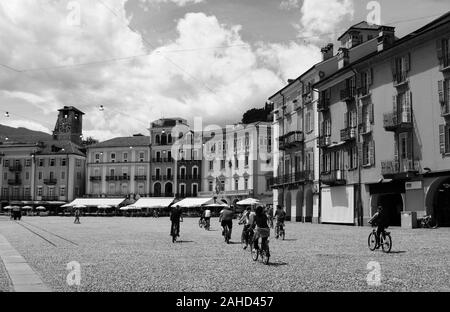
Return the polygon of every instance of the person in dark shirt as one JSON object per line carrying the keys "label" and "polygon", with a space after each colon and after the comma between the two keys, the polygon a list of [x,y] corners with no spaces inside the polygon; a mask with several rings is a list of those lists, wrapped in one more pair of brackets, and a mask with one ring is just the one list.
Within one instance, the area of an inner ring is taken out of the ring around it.
{"label": "person in dark shirt", "polygon": [[264,208],[260,205],[256,210],[256,214],[254,220],[255,233],[254,242],[254,247],[255,249],[259,249],[258,242],[260,237],[262,240],[262,246],[266,246],[268,238],[270,237],[270,233],[269,220],[266,213],[264,212]]}
{"label": "person in dark shirt", "polygon": [[223,229],[222,235],[226,234],[225,233],[225,227],[227,227],[228,225],[229,233],[229,237],[231,237],[232,229],[233,225],[234,213],[231,207],[225,207],[220,213],[219,222],[220,222]]}
{"label": "person in dark shirt", "polygon": [[380,236],[385,230],[389,226],[389,222],[388,217],[382,206],[378,206],[378,211],[372,218],[368,223],[374,226],[377,226],[376,236],[377,238],[377,246],[379,246],[380,242]]}
{"label": "person in dark shirt", "polygon": [[170,216],[171,226],[171,230],[170,235],[172,235],[172,231],[175,230],[176,232],[176,236],[179,237],[180,231],[180,223],[182,220],[182,211],[180,206],[175,206],[177,207],[172,208]]}

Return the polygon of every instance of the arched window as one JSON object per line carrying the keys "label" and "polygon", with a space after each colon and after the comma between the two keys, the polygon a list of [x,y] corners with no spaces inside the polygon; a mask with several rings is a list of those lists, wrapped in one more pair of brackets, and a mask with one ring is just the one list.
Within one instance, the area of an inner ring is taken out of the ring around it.
{"label": "arched window", "polygon": [[154,190],[153,192],[155,197],[161,197],[162,192],[160,191],[162,191],[161,188],[161,184],[159,183],[155,183],[154,186]]}
{"label": "arched window", "polygon": [[166,134],[162,134],[161,139],[161,145],[167,145],[167,136]]}
{"label": "arched window", "polygon": [[160,144],[161,143],[160,136],[158,135],[156,135],[155,142],[156,140],[156,144]]}
{"label": "arched window", "polygon": [[168,134],[168,143],[171,144],[172,144],[172,135],[170,134]]}
{"label": "arched window", "polygon": [[197,168],[196,166],[192,168],[192,174],[194,179],[198,177],[198,166]]}

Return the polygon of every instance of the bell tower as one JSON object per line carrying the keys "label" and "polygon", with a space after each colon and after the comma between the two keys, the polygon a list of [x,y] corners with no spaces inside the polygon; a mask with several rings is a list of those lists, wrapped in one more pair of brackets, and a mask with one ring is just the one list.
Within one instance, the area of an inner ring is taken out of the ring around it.
{"label": "bell tower", "polygon": [[68,140],[78,145],[82,146],[82,120],[84,113],[72,106],[66,106],[60,110],[53,134],[53,138],[56,140]]}

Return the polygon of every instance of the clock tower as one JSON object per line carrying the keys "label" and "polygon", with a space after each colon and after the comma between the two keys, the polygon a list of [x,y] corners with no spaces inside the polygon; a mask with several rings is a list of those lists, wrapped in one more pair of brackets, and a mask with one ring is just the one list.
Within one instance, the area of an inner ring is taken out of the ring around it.
{"label": "clock tower", "polygon": [[53,134],[53,138],[56,140],[68,140],[78,145],[82,146],[82,120],[84,113],[72,106],[66,106],[59,110],[59,114]]}

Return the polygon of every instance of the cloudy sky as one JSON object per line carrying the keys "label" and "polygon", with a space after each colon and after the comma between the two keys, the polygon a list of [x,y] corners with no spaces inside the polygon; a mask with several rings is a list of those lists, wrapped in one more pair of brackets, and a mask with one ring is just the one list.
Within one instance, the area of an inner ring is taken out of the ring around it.
{"label": "cloudy sky", "polygon": [[[0,124],[49,132],[53,129],[58,109],[65,105],[75,106],[87,114],[84,119],[84,134],[101,140],[138,133],[146,133],[150,122],[162,117],[183,117],[191,121],[195,117],[202,117],[204,125],[211,124],[225,125],[240,122],[243,112],[254,107],[263,107],[267,98],[286,84],[287,79],[296,77],[320,59],[320,47],[335,40],[348,27],[367,18],[369,1],[353,0],[75,0],[0,0]],[[396,26],[399,38],[450,10],[450,0],[381,0],[381,23]],[[106,108],[102,113],[98,108],[101,104]],[[10,115],[9,119],[3,116],[6,110]]]}

